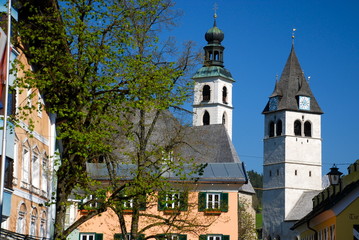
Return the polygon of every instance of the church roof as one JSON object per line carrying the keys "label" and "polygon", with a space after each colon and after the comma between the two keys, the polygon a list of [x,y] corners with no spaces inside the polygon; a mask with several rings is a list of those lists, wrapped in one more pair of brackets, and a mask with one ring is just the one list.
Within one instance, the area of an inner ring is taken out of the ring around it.
{"label": "church roof", "polygon": [[223,67],[219,66],[203,66],[198,70],[192,78],[193,79],[205,78],[212,77],[221,77],[225,78],[234,82],[234,79],[233,79],[231,74],[230,71]]}
{"label": "church roof", "polygon": [[[280,82],[276,82],[275,88],[273,92],[269,97],[278,97],[279,100],[277,110],[289,110],[309,112],[322,114],[323,113],[313,94],[305,77],[295,52],[294,45],[292,45],[291,51],[288,58],[279,81]],[[310,106],[310,110],[299,110],[298,105],[298,96],[305,96],[310,97],[311,101]],[[263,111],[264,114],[269,111],[269,101]]]}
{"label": "church roof", "polygon": [[308,214],[312,209],[312,200],[315,196],[321,192],[320,190],[315,190],[311,191],[305,191],[298,200],[294,207],[293,208],[289,213],[285,219],[285,221],[296,221],[302,218]]}

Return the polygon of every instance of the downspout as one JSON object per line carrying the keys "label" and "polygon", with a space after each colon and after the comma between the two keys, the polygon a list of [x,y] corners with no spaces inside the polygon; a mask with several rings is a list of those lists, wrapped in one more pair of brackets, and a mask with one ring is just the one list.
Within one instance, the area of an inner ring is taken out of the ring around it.
{"label": "downspout", "polygon": [[310,220],[308,220],[307,223],[307,227],[308,229],[313,231],[314,233],[314,240],[318,240],[318,232],[314,229],[310,227]]}

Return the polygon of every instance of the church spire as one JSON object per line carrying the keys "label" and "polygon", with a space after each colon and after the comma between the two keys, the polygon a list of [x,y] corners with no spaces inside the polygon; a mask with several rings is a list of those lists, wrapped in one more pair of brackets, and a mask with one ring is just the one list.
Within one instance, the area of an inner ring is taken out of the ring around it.
{"label": "church spire", "polygon": [[[322,111],[313,94],[305,77],[295,52],[294,44],[292,42],[291,50],[288,58],[278,83],[276,83],[275,90],[270,97],[274,97],[275,93],[281,93],[278,100],[278,104],[276,110],[290,110],[301,111],[303,110],[315,113],[320,113],[321,115]],[[306,109],[301,109],[299,102],[299,98],[304,97],[310,102],[310,106]],[[262,113],[270,111],[269,102]]]}

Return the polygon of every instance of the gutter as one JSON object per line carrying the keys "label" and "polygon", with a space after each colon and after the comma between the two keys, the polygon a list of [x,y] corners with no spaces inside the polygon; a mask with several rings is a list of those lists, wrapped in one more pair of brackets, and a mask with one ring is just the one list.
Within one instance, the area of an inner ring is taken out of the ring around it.
{"label": "gutter", "polygon": [[318,240],[318,232],[314,229],[310,227],[310,220],[308,220],[307,223],[307,227],[308,229],[313,231],[314,233],[314,240]]}

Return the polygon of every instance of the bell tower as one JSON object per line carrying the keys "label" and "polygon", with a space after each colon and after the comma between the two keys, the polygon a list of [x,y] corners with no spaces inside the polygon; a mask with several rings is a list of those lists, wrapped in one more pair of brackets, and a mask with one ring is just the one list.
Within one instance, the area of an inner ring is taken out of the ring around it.
{"label": "bell tower", "polygon": [[193,118],[193,126],[198,126],[214,124],[222,124],[226,127],[229,137],[232,138],[232,114],[233,110],[232,101],[232,87],[234,80],[230,72],[224,68],[224,48],[221,44],[224,38],[224,33],[217,27],[216,20],[217,16],[215,13],[213,27],[208,30],[205,34],[205,38],[208,44],[204,47],[204,64],[195,74],[192,78],[195,82],[194,91],[194,96],[193,109],[194,113]]}
{"label": "bell tower", "polygon": [[322,150],[321,127],[321,119],[322,111],[317,102],[311,90],[302,70],[295,52],[293,43],[291,50],[285,66],[279,81],[275,83],[274,91],[269,97],[269,99],[263,111],[264,117],[264,136],[263,201],[263,237],[281,239],[294,239],[294,232],[289,229],[293,225],[293,221],[299,220],[299,213],[295,207],[297,202],[303,195],[322,189]]}

